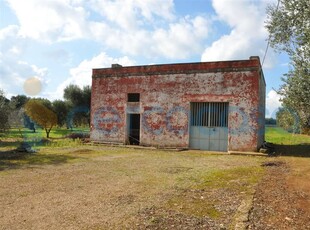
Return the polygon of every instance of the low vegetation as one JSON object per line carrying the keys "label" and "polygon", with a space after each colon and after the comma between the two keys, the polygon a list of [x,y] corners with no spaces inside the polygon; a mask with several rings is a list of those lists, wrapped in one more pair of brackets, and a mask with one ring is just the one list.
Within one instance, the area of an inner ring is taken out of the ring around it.
{"label": "low vegetation", "polygon": [[[267,172],[264,162],[274,160],[263,157],[222,155],[199,151],[188,151],[180,152],[157,150],[150,150],[83,144],[80,138],[73,138],[72,133],[88,133],[87,129],[72,130],[56,129],[51,131],[51,138],[47,140],[44,136],[44,131],[38,129],[36,133],[22,129],[23,135],[30,143],[39,152],[10,158],[0,158],[0,202],[3,207],[0,211],[0,225],[8,229],[14,223],[15,228],[26,229],[37,227],[43,229],[66,229],[71,228],[94,229],[113,229],[117,228],[138,229],[169,229],[173,228],[206,229],[234,228],[241,204],[253,196],[256,187],[265,176]],[[268,127],[266,135],[267,141],[282,145],[309,143],[309,139],[302,136],[295,136],[275,127]],[[0,137],[0,154],[13,150],[22,139],[18,130],[12,130],[5,136]],[[258,205],[255,210],[259,214]],[[303,175],[298,175],[300,181]],[[298,161],[299,165],[304,162]]]}
{"label": "low vegetation", "polygon": [[266,136],[266,140],[269,142],[273,143],[274,151],[275,151],[276,155],[289,156],[298,156],[309,157],[310,155],[310,137],[309,135],[305,135],[297,134],[290,133],[281,128],[277,127],[268,127],[267,129]]}
{"label": "low vegetation", "polygon": [[45,130],[46,134],[46,138],[49,138],[50,131],[51,131],[53,127],[57,125],[57,114],[47,107],[41,102],[40,101],[35,99],[30,99],[25,105],[25,111],[26,115],[30,117],[35,123],[39,125]]}
{"label": "low vegetation", "polygon": [[10,99],[6,98],[2,89],[0,89],[0,134],[6,132],[11,129],[22,129],[26,127],[34,132],[38,129],[43,128],[46,132],[46,137],[49,138],[49,132],[57,126],[60,127],[64,127],[71,129],[82,126],[89,127],[90,123],[90,105],[91,89],[89,85],[82,88],[76,85],[68,85],[64,90],[64,100],[57,100],[51,101],[45,98],[31,98],[24,95],[20,95],[12,96]]}
{"label": "low vegetation", "polygon": [[266,132],[265,137],[267,142],[269,142],[280,145],[293,145],[306,144],[310,144],[310,136],[308,135],[302,135],[298,134],[290,133],[286,131],[282,128],[274,126],[272,126],[266,128]]}
{"label": "low vegetation", "polygon": [[[109,228],[137,226],[144,228],[160,228],[164,226],[168,227],[174,224],[181,226],[191,225],[195,228],[203,228],[203,225],[212,226],[229,225],[241,201],[255,185],[257,181],[254,177],[261,177],[262,173],[260,165],[263,159],[250,157],[219,155],[213,155],[205,153],[192,151],[184,152],[174,152],[154,150],[143,150],[82,145],[73,147],[41,147],[39,152],[19,159],[1,160],[2,169],[0,180],[2,187],[0,191],[1,202],[4,206],[0,220],[1,226],[10,226],[10,220],[20,227],[25,228],[41,224],[44,229],[56,218],[55,228],[69,228],[73,226],[80,228]],[[44,223],[40,223],[35,213],[44,207],[44,212],[39,213],[45,217]],[[22,206],[25,211],[22,218],[17,212]],[[83,220],[87,216],[88,221],[79,223],[75,220]],[[245,173],[253,177],[246,178]],[[183,223],[186,218],[188,223]]]}

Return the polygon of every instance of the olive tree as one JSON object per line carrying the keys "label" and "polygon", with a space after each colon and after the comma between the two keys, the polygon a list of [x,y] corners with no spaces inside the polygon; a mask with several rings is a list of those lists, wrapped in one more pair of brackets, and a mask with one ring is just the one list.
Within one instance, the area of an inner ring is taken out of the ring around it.
{"label": "olive tree", "polygon": [[51,131],[53,127],[57,125],[57,116],[51,109],[44,105],[44,104],[41,100],[35,99],[30,99],[25,105],[24,110],[25,108],[25,113],[36,123],[42,127],[46,132],[46,137],[49,138],[50,131]]}
{"label": "olive tree", "polygon": [[310,0],[279,0],[279,5],[269,5],[267,9],[268,18],[266,22],[266,28],[268,29],[270,37],[270,43],[272,47],[279,51],[285,52],[289,55],[291,68],[288,73],[286,73],[282,79],[283,83],[278,91],[283,97],[283,105],[298,114],[301,122],[302,130],[306,130],[310,128]]}

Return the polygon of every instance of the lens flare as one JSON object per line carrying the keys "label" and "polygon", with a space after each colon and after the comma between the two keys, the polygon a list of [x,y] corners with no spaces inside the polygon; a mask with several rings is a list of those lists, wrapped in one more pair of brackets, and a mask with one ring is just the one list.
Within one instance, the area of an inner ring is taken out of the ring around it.
{"label": "lens flare", "polygon": [[36,77],[30,77],[32,78],[28,78],[24,83],[24,87],[23,85],[24,91],[25,93],[31,96],[34,96],[40,93],[42,89],[42,84],[40,80]]}

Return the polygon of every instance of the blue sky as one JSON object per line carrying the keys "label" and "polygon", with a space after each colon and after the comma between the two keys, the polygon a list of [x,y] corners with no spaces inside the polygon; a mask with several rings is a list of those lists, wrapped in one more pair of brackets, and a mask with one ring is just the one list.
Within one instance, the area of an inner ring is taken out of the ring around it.
{"label": "blue sky", "polygon": [[[82,86],[91,84],[91,68],[98,68],[109,67],[113,63],[118,63],[124,66],[167,63],[175,63],[247,59],[251,56],[260,56],[262,62],[267,43],[268,34],[264,26],[266,19],[265,7],[270,3],[277,3],[274,0],[100,0],[0,0],[0,89],[4,90],[8,98],[18,94],[25,94],[29,96],[44,97],[53,100],[62,98],[64,88],[71,83]],[[278,89],[281,84],[281,77],[288,69],[288,59],[286,55],[277,53],[269,48],[263,67],[265,77],[267,85],[266,91],[267,117],[274,116],[277,108],[280,106],[279,97],[273,89]],[[25,83],[29,83],[29,79],[37,79],[42,87],[34,93],[26,90]]]}

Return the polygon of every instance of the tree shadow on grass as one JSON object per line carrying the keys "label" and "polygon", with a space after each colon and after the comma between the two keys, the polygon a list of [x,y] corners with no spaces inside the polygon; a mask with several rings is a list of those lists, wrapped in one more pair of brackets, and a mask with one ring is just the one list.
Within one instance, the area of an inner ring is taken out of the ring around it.
{"label": "tree shadow on grass", "polygon": [[294,145],[283,145],[275,144],[273,145],[276,155],[286,156],[303,157],[310,157],[310,144],[306,144],[308,143],[304,144]]}
{"label": "tree shadow on grass", "polygon": [[88,134],[89,132],[89,130],[87,129],[81,129],[83,128],[79,129],[77,128],[72,130],[70,129],[57,129],[53,130],[52,136],[54,134],[56,136],[60,136],[57,138],[63,138],[73,133],[77,133]]}
{"label": "tree shadow on grass", "polygon": [[22,143],[26,143],[33,147],[34,146],[44,146],[52,141],[48,140],[50,139],[46,139],[42,138],[43,139],[35,140],[37,139],[31,140],[25,140],[21,139],[17,140],[7,140],[1,141],[0,139],[0,151],[1,153],[1,148],[7,148],[9,147],[14,148],[12,147],[16,148],[22,144]]}
{"label": "tree shadow on grass", "polygon": [[22,152],[18,152],[14,150],[9,150],[11,151],[0,151],[0,171],[6,170],[23,168],[28,167],[32,167],[46,165],[58,165],[67,163],[72,160],[80,158],[81,157],[70,156],[66,155],[50,154],[30,153]]}
{"label": "tree shadow on grass", "polygon": [[1,141],[0,139],[0,148],[11,147],[16,147],[20,145],[21,141],[19,140],[11,140]]}

